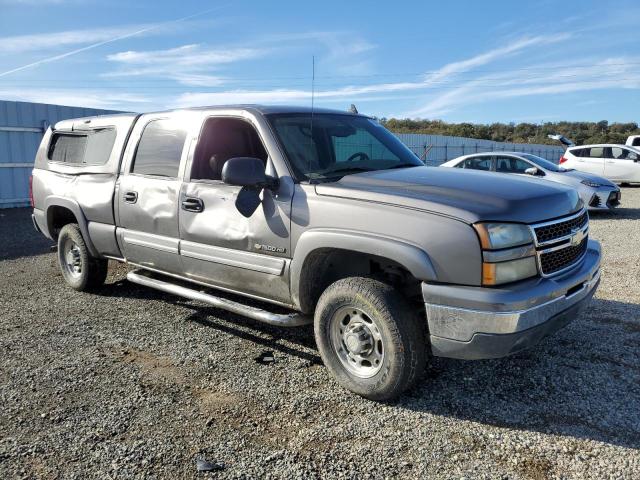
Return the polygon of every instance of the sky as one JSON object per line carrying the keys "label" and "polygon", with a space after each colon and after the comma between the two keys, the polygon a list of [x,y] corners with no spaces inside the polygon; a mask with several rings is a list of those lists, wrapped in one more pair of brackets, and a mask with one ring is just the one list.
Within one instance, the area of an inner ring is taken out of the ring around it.
{"label": "sky", "polygon": [[266,1],[38,0],[0,0],[0,99],[144,112],[172,108],[240,103],[311,105],[330,108],[347,109],[353,102],[361,113],[381,117],[441,119],[452,122],[544,122],[561,120],[627,122],[640,120],[640,1],[609,1],[567,0],[497,1],[408,1],[382,2],[351,0],[314,2]]}

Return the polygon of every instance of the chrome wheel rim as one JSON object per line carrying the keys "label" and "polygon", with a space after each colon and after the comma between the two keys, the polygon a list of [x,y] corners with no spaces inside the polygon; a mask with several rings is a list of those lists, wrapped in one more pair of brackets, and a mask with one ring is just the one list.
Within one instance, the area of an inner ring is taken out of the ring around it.
{"label": "chrome wheel rim", "polygon": [[337,310],[331,319],[330,327],[331,343],[334,351],[342,364],[348,372],[360,378],[369,378],[377,374],[383,366],[385,350],[381,332],[375,321],[361,309],[350,306],[345,306]]}
{"label": "chrome wheel rim", "polygon": [[68,274],[74,277],[79,277],[82,273],[82,260],[79,246],[71,239],[67,239],[64,244],[62,255],[63,265]]}

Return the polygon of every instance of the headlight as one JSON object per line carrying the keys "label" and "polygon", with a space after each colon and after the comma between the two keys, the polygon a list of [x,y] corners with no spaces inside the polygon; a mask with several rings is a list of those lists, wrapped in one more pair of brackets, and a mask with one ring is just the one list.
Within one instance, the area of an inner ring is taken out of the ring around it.
{"label": "headlight", "polygon": [[498,263],[483,263],[482,281],[483,285],[497,285],[517,281],[537,275],[537,264],[534,256]]}
{"label": "headlight", "polygon": [[597,188],[605,185],[603,185],[597,182],[588,180],[587,181],[586,179],[581,181],[581,184],[594,188]]}
{"label": "headlight", "polygon": [[473,225],[479,237],[483,251],[482,278],[482,285],[491,286],[522,280],[537,275],[538,272],[532,233],[529,227],[523,224],[497,223],[480,223]]}
{"label": "headlight", "polygon": [[482,248],[490,250],[507,248],[520,245],[531,243],[533,240],[531,232],[528,226],[523,224],[507,223],[480,223],[473,225],[480,238]]}

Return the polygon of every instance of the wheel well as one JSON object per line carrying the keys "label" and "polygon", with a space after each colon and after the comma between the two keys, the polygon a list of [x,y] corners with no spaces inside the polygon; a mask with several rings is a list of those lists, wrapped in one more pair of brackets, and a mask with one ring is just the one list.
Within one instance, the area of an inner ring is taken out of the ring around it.
{"label": "wheel well", "polygon": [[47,211],[47,222],[51,236],[56,240],[61,229],[66,225],[72,223],[78,223],[77,218],[71,210],[65,207],[59,206],[51,206]]}
{"label": "wheel well", "polygon": [[320,296],[329,285],[340,279],[352,276],[375,276],[396,287],[408,298],[421,299],[420,280],[416,279],[406,268],[397,262],[380,256],[347,250],[330,248],[323,248],[311,252],[304,261],[300,277],[299,301],[301,310],[306,313],[312,313]]}

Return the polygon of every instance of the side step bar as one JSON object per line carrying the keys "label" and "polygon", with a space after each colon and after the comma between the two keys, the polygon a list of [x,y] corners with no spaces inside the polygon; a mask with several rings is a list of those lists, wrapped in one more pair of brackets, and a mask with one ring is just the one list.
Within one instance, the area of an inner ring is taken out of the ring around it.
{"label": "side step bar", "polygon": [[303,314],[294,312],[286,314],[277,314],[255,307],[249,306],[230,300],[214,296],[203,292],[150,277],[136,271],[132,271],[127,274],[127,281],[149,287],[172,294],[201,302],[265,323],[272,325],[286,327],[293,327],[305,325],[312,323],[312,318]]}

